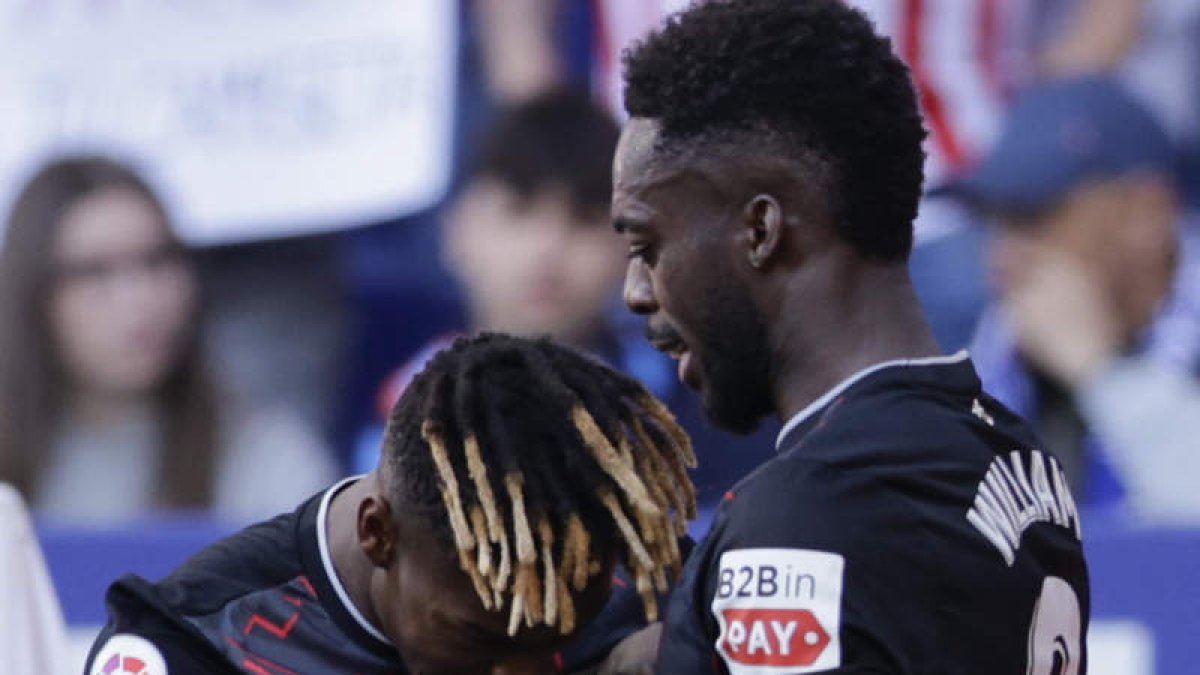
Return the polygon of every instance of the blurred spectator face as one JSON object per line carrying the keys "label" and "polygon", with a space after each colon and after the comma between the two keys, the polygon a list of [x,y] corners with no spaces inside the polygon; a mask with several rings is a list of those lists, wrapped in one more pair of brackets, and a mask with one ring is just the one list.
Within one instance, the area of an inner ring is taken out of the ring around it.
{"label": "blurred spectator face", "polygon": [[48,328],[69,385],[105,395],[142,395],[163,381],[178,356],[195,308],[195,281],[185,253],[168,228],[161,211],[139,192],[121,187],[110,187],[82,196],[64,211],[51,250],[52,281],[47,310]]}
{"label": "blurred spectator face", "polygon": [[581,340],[600,325],[606,304],[611,300],[621,277],[623,261],[621,243],[607,228],[607,211],[601,206],[585,212],[572,202],[567,187],[551,183],[525,197],[498,180],[484,176],[470,185],[458,200],[445,225],[447,265],[464,286],[475,328],[529,335],[546,333],[565,340]]}
{"label": "blurred spectator face", "polygon": [[1151,322],[1170,289],[1174,273],[1177,249],[1175,226],[1178,215],[1174,194],[1168,180],[1153,176],[1130,176],[1085,184],[1073,189],[1053,206],[1033,216],[1004,216],[991,251],[991,264],[997,283],[1003,288],[1018,282],[1038,260],[1037,251],[1044,250],[1067,256],[1082,266],[1108,299],[1127,339]]}
{"label": "blurred spectator face", "polygon": [[612,185],[612,157],[619,133],[616,123],[582,91],[554,88],[502,112],[481,139],[467,183],[448,212],[443,231],[445,264],[461,283],[471,318],[471,329],[499,331],[522,335],[547,334],[570,342],[587,343],[603,325],[606,304],[615,298],[622,271],[624,253],[619,238],[613,237],[607,222]]}

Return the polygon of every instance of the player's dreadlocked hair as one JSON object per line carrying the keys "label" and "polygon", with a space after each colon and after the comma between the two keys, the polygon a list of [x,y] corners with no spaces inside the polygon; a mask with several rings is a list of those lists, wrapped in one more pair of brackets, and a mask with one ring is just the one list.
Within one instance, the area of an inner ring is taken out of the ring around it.
{"label": "player's dreadlocked hair", "polygon": [[889,41],[876,35],[868,18],[842,0],[709,0],[675,16],[624,56],[626,110],[631,116],[655,119],[661,124],[660,145],[679,146],[679,141],[724,142],[743,147],[748,139],[760,143],[750,152],[762,152],[764,142],[770,151],[807,169],[827,199],[839,235],[867,256],[890,262],[906,260],[912,244],[912,224],[921,192],[924,131],[906,65],[892,53]]}
{"label": "player's dreadlocked hair", "polygon": [[655,592],[666,592],[666,570],[678,571],[680,552],[677,545],[687,519],[695,517],[695,494],[685,469],[696,464],[690,441],[666,408],[634,380],[550,339],[529,340],[496,334],[461,339],[435,357],[410,385],[389,419],[383,453],[396,479],[391,488],[399,509],[414,509],[429,514],[428,520],[452,541],[484,607],[498,612],[511,600],[508,633],[515,634],[521,624],[557,626],[564,635],[576,628],[572,592],[582,591],[615,549],[633,574],[650,620],[657,618]]}

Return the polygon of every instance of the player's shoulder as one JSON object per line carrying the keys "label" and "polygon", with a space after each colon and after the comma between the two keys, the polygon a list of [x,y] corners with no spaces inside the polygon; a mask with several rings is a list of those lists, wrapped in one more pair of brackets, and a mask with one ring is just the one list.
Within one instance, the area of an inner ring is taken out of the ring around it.
{"label": "player's shoulder", "polygon": [[306,501],[299,509],[253,525],[217,541],[200,550],[166,577],[153,584],[129,575],[115,583],[109,592],[132,594],[186,616],[211,614],[238,598],[262,589],[279,585],[301,573],[301,561],[297,532]]}
{"label": "player's shoulder", "polygon": [[917,386],[901,381],[889,386],[877,386],[833,400],[811,423],[807,433],[784,436],[779,453],[800,462],[822,464],[828,471],[851,470],[892,478],[916,475],[964,476],[984,471],[997,452],[1012,447],[1034,447],[1037,440],[1024,421],[981,390],[930,386]]}
{"label": "player's shoulder", "polygon": [[107,675],[118,672],[132,672],[154,675],[231,672],[231,666],[177,608],[172,606],[161,594],[156,585],[136,575],[127,575],[110,586],[105,599],[110,620],[94,643],[87,661],[84,675]]}
{"label": "player's shoulder", "polygon": [[961,520],[962,514],[944,508],[948,504],[957,504],[965,514],[979,484],[997,456],[1008,454],[1011,449],[1035,447],[1032,435],[1017,417],[981,392],[978,396],[953,395],[911,388],[885,388],[832,401],[801,433],[789,435],[786,429],[777,455],[730,490],[722,507],[738,534],[748,529],[794,533],[804,538],[844,542],[849,538],[868,538],[940,516]]}
{"label": "player's shoulder", "polygon": [[157,673],[178,672],[221,672],[229,665],[190,618],[215,614],[239,598],[263,588],[274,586],[295,575],[298,567],[296,532],[300,509],[248,527],[202,549],[161,581],[151,582],[137,575],[126,575],[113,583],[105,594],[109,623],[94,646],[89,661],[91,669],[101,672],[110,663],[141,663],[145,668],[133,672]]}
{"label": "player's shoulder", "polygon": [[870,494],[867,501],[855,484],[863,481],[864,477],[834,465],[806,458],[779,456],[762,465],[724,494],[706,542],[712,551],[742,548],[799,547],[843,551],[852,547],[853,540],[865,535],[867,530],[886,529],[875,517],[877,509],[868,502],[878,502],[879,494]]}
{"label": "player's shoulder", "polygon": [[154,628],[171,625],[184,625],[186,617],[211,614],[237,598],[265,587],[274,586],[293,575],[298,564],[292,531],[295,520],[291,513],[252,526],[216,542],[201,550],[161,581],[151,582],[135,574],[125,575],[110,585],[106,595],[106,602],[110,618],[117,626],[132,625]]}

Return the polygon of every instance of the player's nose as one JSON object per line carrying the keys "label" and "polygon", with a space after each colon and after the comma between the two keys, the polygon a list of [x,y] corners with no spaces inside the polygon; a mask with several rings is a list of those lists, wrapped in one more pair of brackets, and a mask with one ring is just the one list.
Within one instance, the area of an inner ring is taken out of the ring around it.
{"label": "player's nose", "polygon": [[638,314],[652,314],[658,310],[657,301],[654,294],[652,283],[644,263],[636,259],[630,261],[627,267],[623,290],[624,302],[631,311]]}

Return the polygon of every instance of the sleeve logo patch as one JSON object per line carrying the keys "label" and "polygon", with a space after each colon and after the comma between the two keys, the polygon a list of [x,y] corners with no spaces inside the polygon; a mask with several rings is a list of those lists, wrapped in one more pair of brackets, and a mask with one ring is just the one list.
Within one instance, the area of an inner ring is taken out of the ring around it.
{"label": "sleeve logo patch", "polygon": [[728,551],[721,555],[716,589],[711,608],[720,628],[716,649],[725,661],[731,675],[785,675],[822,671],[842,665],[839,635],[844,559],[840,554],[803,549],[757,548]]}
{"label": "sleeve logo patch", "polygon": [[139,636],[128,634],[116,634],[111,637],[99,651],[93,663],[90,675],[167,675],[168,673],[164,657],[153,643]]}

